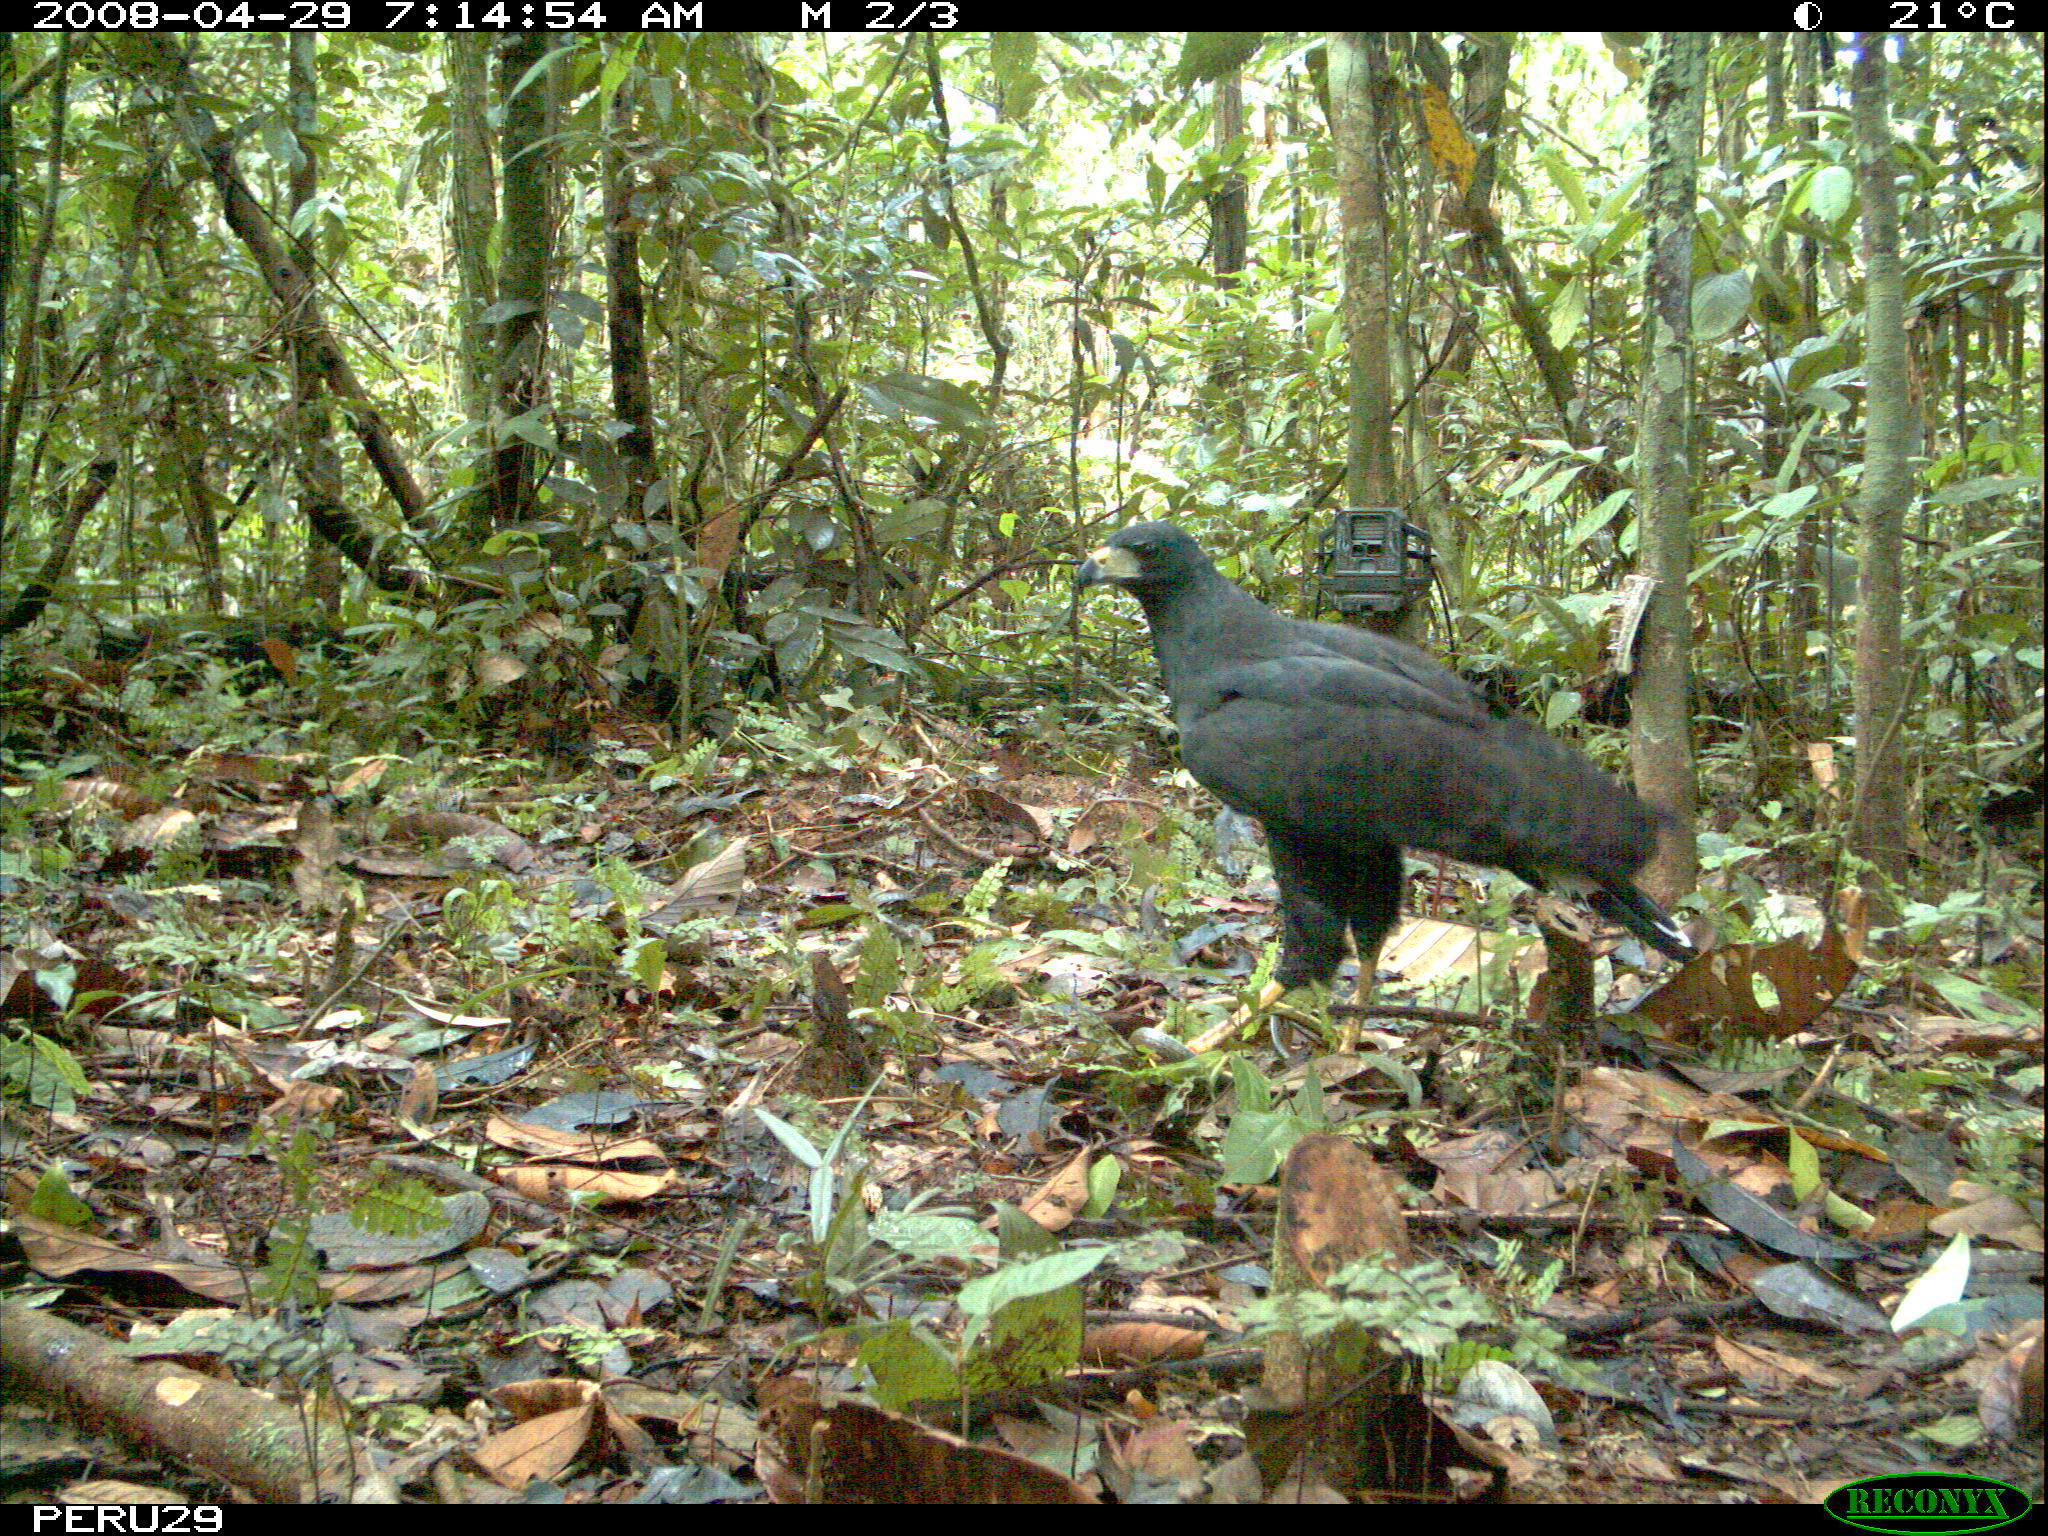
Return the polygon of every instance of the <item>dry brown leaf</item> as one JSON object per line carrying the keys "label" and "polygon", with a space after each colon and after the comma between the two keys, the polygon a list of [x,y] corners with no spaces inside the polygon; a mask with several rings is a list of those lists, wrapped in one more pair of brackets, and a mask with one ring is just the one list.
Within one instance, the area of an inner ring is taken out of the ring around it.
{"label": "dry brown leaf", "polygon": [[1063,1230],[1087,1204],[1089,1197],[1087,1176],[1091,1157],[1085,1152],[1077,1155],[1022,1202],[1022,1210],[1039,1225],[1051,1233]]}
{"label": "dry brown leaf", "polygon": [[1765,945],[1736,945],[1713,951],[1685,964],[1670,980],[1640,1001],[1630,1016],[1659,1026],[1667,1038],[1680,1042],[1695,1039],[1716,1020],[1765,1038],[1784,1038],[1805,1029],[1834,1003],[1858,971],[1851,940],[1860,949],[1859,932],[1831,922],[1815,945],[1796,938]]}
{"label": "dry brown leaf", "polygon": [[495,1481],[508,1488],[520,1488],[536,1478],[554,1478],[571,1465],[589,1443],[597,1421],[598,1403],[594,1394],[589,1400],[579,1405],[536,1417],[481,1442],[469,1453],[478,1466]]}
{"label": "dry brown leaf", "polygon": [[75,811],[112,810],[126,817],[139,816],[157,808],[161,802],[121,782],[102,777],[65,780],[57,788],[57,802],[60,807]]}
{"label": "dry brown leaf", "polygon": [[537,1377],[504,1383],[489,1394],[518,1419],[527,1420],[591,1402],[600,1390],[596,1383],[568,1377]]}
{"label": "dry brown leaf", "polygon": [[93,1036],[103,1060],[132,1062],[150,1068],[161,1066],[168,1055],[185,1038],[171,1031],[134,1026],[97,1024],[91,1027]]}
{"label": "dry brown leaf", "polygon": [[436,1285],[454,1280],[468,1269],[467,1262],[460,1258],[437,1263],[407,1265],[388,1269],[322,1273],[320,1287],[335,1301],[352,1305],[369,1305],[417,1295]]}
{"label": "dry brown leaf", "polygon": [[1716,1357],[1753,1390],[1780,1393],[1800,1385],[1838,1388],[1845,1384],[1847,1377],[1789,1353],[1739,1341],[1717,1334],[1714,1339]]}
{"label": "dry brown leaf", "polygon": [[755,1453],[758,1433],[753,1415],[734,1403],[720,1398],[660,1390],[632,1380],[607,1383],[603,1389],[608,1407],[637,1421],[654,1420],[668,1425],[674,1433],[691,1436],[719,1447],[722,1452],[740,1462],[750,1462]]}
{"label": "dry brown leaf", "polygon": [[1206,1335],[1200,1331],[1163,1323],[1122,1322],[1087,1329],[1081,1345],[1080,1356],[1083,1363],[1099,1367],[1122,1367],[1139,1365],[1165,1359],[1192,1359],[1200,1356],[1206,1344]]}
{"label": "dry brown leaf", "polygon": [[1945,1238],[1961,1233],[2001,1241],[2022,1251],[2040,1254],[2043,1250],[2043,1232],[2039,1219],[2018,1201],[2004,1192],[1960,1183],[1949,1190],[1950,1197],[1961,1203],[1929,1220],[1929,1231]]}
{"label": "dry brown leaf", "polygon": [[1284,1238],[1302,1272],[1320,1283],[1345,1265],[1371,1254],[1385,1254],[1388,1263],[1398,1268],[1412,1261],[1400,1204],[1384,1171],[1354,1143],[1334,1135],[1304,1137],[1290,1153],[1283,1173],[1281,1221]]}
{"label": "dry brown leaf", "polygon": [[163,849],[189,828],[196,827],[198,818],[189,810],[180,805],[169,805],[137,817],[120,830],[112,840],[112,847],[121,851],[155,851]]}
{"label": "dry brown leaf", "polygon": [[695,563],[718,576],[723,575],[737,548],[741,536],[747,526],[747,507],[736,503],[714,513],[698,525],[695,541]]}
{"label": "dry brown leaf", "polygon": [[[186,1495],[165,1488],[112,1479],[90,1479],[72,1483],[61,1490],[56,1496],[60,1502],[70,1504],[172,1505],[190,1504],[194,1501]],[[163,1528],[170,1528],[167,1520]]]}
{"label": "dry brown leaf", "polygon": [[486,654],[477,661],[474,670],[476,688],[479,693],[487,693],[503,687],[523,676],[530,669],[526,662],[509,652],[495,651]]}
{"label": "dry brown leaf", "polygon": [[432,1122],[438,1106],[439,1079],[430,1062],[416,1060],[413,1064],[412,1076],[401,1094],[396,1110],[399,1119],[417,1126],[427,1126]]}
{"label": "dry brown leaf", "polygon": [[1410,918],[1397,925],[1383,949],[1377,968],[1419,984],[1452,975],[1476,975],[1504,936],[1484,934],[1471,926],[1423,918]]}
{"label": "dry brown leaf", "polygon": [[516,873],[525,871],[535,863],[536,853],[526,840],[500,824],[480,816],[460,812],[438,811],[415,813],[394,818],[389,827],[391,836],[428,844],[443,845],[464,837],[477,839],[489,849],[490,857],[503,868]]}
{"label": "dry brown leaf", "polygon": [[663,1149],[646,1137],[617,1138],[600,1132],[576,1131],[534,1124],[494,1115],[486,1122],[485,1136],[497,1145],[529,1155],[577,1159],[595,1162],[613,1162],[646,1158],[665,1160]]}
{"label": "dry brown leaf", "polygon": [[691,867],[674,886],[672,896],[674,902],[689,905],[702,905],[738,897],[744,890],[746,857],[749,841],[746,837],[736,837],[712,858]]}
{"label": "dry brown leaf", "polygon": [[2043,1322],[2031,1318],[2012,1331],[2011,1341],[1986,1377],[1979,1392],[1979,1414],[1988,1428],[2006,1439],[2039,1444],[2044,1420],[2043,1389]]}
{"label": "dry brown leaf", "polygon": [[275,637],[265,637],[257,643],[281,678],[288,684],[297,682],[296,660],[297,652],[289,643]]}
{"label": "dry brown leaf", "polygon": [[1005,821],[1021,828],[1042,842],[1049,842],[1057,829],[1050,811],[1043,807],[1031,805],[986,787],[973,787],[967,791],[968,801],[984,814],[994,819]]}
{"label": "dry brown leaf", "polygon": [[196,765],[208,765],[223,758],[242,765],[222,776],[234,777],[246,772],[252,787],[261,782],[278,782],[325,764],[327,760],[323,754],[310,751],[258,753],[247,753],[200,747],[187,760]]}
{"label": "dry brown leaf", "polygon": [[595,1169],[558,1164],[544,1164],[496,1170],[495,1179],[526,1198],[566,1204],[571,1196],[600,1205],[644,1202],[666,1192],[677,1180],[673,1171],[651,1174]]}
{"label": "dry brown leaf", "polygon": [[18,1212],[8,1218],[33,1268],[53,1280],[83,1272],[148,1274],[161,1277],[209,1299],[237,1305],[246,1301],[254,1277],[235,1266],[169,1260],[138,1253],[121,1245]]}
{"label": "dry brown leaf", "polygon": [[1810,742],[1805,745],[1811,773],[1817,785],[1831,795],[1837,793],[1838,772],[1835,757],[1835,751],[1833,742]]}
{"label": "dry brown leaf", "polygon": [[376,784],[382,777],[394,759],[380,757],[359,763],[331,786],[331,794],[338,798],[345,797],[356,790]]}
{"label": "dry brown leaf", "polygon": [[305,1080],[292,1080],[287,1082],[280,1097],[264,1108],[258,1117],[261,1122],[286,1124],[330,1118],[346,1104],[346,1093],[340,1086]]}
{"label": "dry brown leaf", "polygon": [[293,843],[299,857],[292,870],[293,885],[308,911],[340,910],[350,898],[348,883],[334,872],[340,855],[340,841],[330,810],[319,797],[308,797],[299,807]]}
{"label": "dry brown leaf", "polygon": [[1205,1474],[1205,1468],[1190,1444],[1187,1424],[1183,1421],[1163,1418],[1139,1428],[1115,1447],[1118,1461],[1127,1469],[1154,1477],[1175,1479],[1185,1491],[1199,1488]]}

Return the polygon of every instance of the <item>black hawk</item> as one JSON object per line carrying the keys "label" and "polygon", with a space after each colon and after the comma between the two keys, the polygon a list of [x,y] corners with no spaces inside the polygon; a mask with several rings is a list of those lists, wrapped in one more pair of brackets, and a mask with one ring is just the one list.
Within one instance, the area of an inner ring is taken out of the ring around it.
{"label": "black hawk", "polygon": [[1146,521],[1120,530],[1078,566],[1075,589],[1110,582],[1133,593],[1143,608],[1177,722],[1183,761],[1195,778],[1229,807],[1263,824],[1280,895],[1281,949],[1272,991],[1334,979],[1350,933],[1369,987],[1381,943],[1400,915],[1403,849],[1425,850],[1513,872],[1534,887],[1573,894],[1674,959],[1698,953],[1684,934],[1633,882],[1653,853],[1661,816],[1627,789],[1523,720],[1493,715],[1462,680],[1410,645],[1366,630],[1284,618],[1223,578],[1190,536],[1170,524]]}

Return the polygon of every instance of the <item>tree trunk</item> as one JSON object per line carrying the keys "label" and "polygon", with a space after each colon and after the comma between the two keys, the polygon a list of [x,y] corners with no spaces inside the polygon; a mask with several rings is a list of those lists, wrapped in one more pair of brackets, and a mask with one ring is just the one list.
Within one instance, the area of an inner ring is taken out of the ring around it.
{"label": "tree trunk", "polygon": [[[1865,331],[1867,392],[1864,471],[1858,513],[1860,529],[1855,682],[1856,733],[1855,798],[1849,833],[1851,847],[1896,881],[1906,873],[1907,799],[1902,725],[1905,702],[1901,632],[1901,549],[1905,507],[1910,495],[1911,417],[1892,146],[1883,58],[1884,35],[1863,33],[1852,70],[1852,109],[1863,211],[1866,310]],[[1874,891],[1884,912],[1893,904]]]}

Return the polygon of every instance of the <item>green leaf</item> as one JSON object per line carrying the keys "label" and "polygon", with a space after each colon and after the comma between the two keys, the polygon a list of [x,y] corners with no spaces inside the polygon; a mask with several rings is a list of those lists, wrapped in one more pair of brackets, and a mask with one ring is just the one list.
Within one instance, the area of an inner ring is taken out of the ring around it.
{"label": "green leaf", "polygon": [[1691,303],[1692,325],[1696,341],[1707,342],[1717,340],[1733,333],[1744,321],[1751,301],[1752,281],[1746,270],[1710,275],[1694,285]]}
{"label": "green leaf", "polygon": [[561,456],[561,448],[543,412],[532,411],[507,419],[499,424],[497,439],[501,445],[516,437],[529,443],[556,457]]}
{"label": "green leaf", "polygon": [[915,673],[919,671],[918,664],[900,647],[853,633],[835,626],[830,630],[833,646],[842,653],[868,662],[883,669],[900,673]]}
{"label": "green leaf", "polygon": [[1328,1129],[1329,1121],[1321,1076],[1314,1072],[1308,1072],[1304,1076],[1293,1100],[1293,1114],[1306,1126]]}
{"label": "green leaf", "polygon": [[37,1106],[58,1113],[75,1113],[78,1095],[88,1090],[89,1081],[76,1059],[62,1046],[42,1036],[14,1034],[0,1038],[0,1087],[10,1094],[22,1095]]}
{"label": "green leaf", "polygon": [[1593,638],[1593,630],[1554,598],[1543,592],[1531,593],[1533,600],[1560,639],[1571,647],[1583,647]]}
{"label": "green leaf", "polygon": [[1631,498],[1632,490],[1622,489],[1611,494],[1581,516],[1566,534],[1565,545],[1566,549],[1576,549],[1596,532],[1605,527]]}
{"label": "green leaf", "polygon": [[1233,1088],[1239,1113],[1270,1110],[1272,1102],[1271,1086],[1250,1058],[1237,1056],[1231,1062]]}
{"label": "green leaf", "polygon": [[1549,305],[1549,338],[1553,345],[1563,348],[1571,345],[1583,328],[1587,316],[1585,283],[1582,277],[1574,275]]}
{"label": "green leaf", "polygon": [[93,1223],[93,1213],[71,1190],[65,1173],[57,1163],[48,1166],[35,1187],[27,1206],[28,1215],[76,1230],[85,1229]]}
{"label": "green leaf", "polygon": [[963,1374],[969,1390],[974,1392],[1027,1387],[1065,1375],[1077,1363],[1084,1327],[1084,1313],[1079,1285],[1070,1284],[1045,1293],[1020,1298],[1001,1307],[989,1321],[986,1331],[965,1363]]}
{"label": "green leaf", "polygon": [[626,945],[621,955],[621,969],[638,982],[650,994],[658,991],[667,960],[666,945],[660,937],[651,935]]}
{"label": "green leaf", "polygon": [[1576,220],[1582,224],[1589,223],[1594,215],[1582,181],[1577,171],[1554,146],[1545,146],[1536,152],[1536,158],[1560,194],[1566,199]]}
{"label": "green leaf", "polygon": [[1090,1166],[1087,1175],[1088,1199],[1082,1214],[1091,1218],[1100,1218],[1109,1211],[1119,1189],[1122,1169],[1120,1161],[1111,1155],[1096,1159]]}
{"label": "green leaf", "polygon": [[1383,1052],[1358,1052],[1355,1065],[1361,1070],[1370,1069],[1379,1071],[1406,1095],[1411,1109],[1421,1109],[1423,1095],[1423,1086],[1420,1077],[1410,1066]]}
{"label": "green leaf", "polygon": [[869,1226],[870,1236],[898,1252],[920,1261],[943,1257],[970,1261],[977,1249],[986,1250],[992,1246],[991,1235],[978,1223],[965,1217],[884,1210],[874,1213]]}
{"label": "green leaf", "polygon": [[1854,198],[1854,177],[1848,168],[1836,164],[1823,167],[1815,173],[1807,189],[1807,205],[1821,220],[1830,225],[1838,224],[1849,212]]}
{"label": "green leaf", "polygon": [[960,1395],[959,1381],[949,1350],[922,1327],[904,1320],[895,1320],[874,1330],[863,1339],[856,1353],[857,1362],[869,1372],[877,1400],[885,1408],[895,1412],[914,1402],[955,1401]]}
{"label": "green leaf", "polygon": [[42,966],[31,972],[37,987],[48,997],[59,1012],[68,1014],[76,983],[76,967],[69,964]]}
{"label": "green leaf", "polygon": [[[2019,477],[2004,475],[1987,475],[1953,483],[1935,492],[1930,499],[1939,505],[1956,506],[2021,493],[2026,483]],[[2009,530],[2002,530],[1998,536],[2002,539]]]}
{"label": "green leaf", "polygon": [[1294,1114],[1240,1110],[1232,1119],[1219,1147],[1220,1177],[1225,1183],[1254,1184],[1270,1180],[1293,1145],[1308,1131],[1303,1121]]}
{"label": "green leaf", "polygon": [[949,505],[945,500],[935,497],[918,497],[877,520],[874,525],[873,536],[877,545],[893,545],[923,539],[940,531]]}
{"label": "green leaf", "polygon": [[1069,1249],[1019,1264],[1006,1266],[995,1273],[972,1280],[962,1287],[955,1304],[969,1316],[986,1317],[1016,1300],[1044,1295],[1072,1285],[1087,1276],[1109,1256],[1109,1249],[1099,1247]]}
{"label": "green leaf", "polygon": [[401,1238],[417,1238],[451,1223],[450,1211],[436,1191],[417,1179],[386,1172],[349,1204],[348,1220],[364,1233]]}
{"label": "green leaf", "polygon": [[796,918],[793,925],[797,932],[839,926],[863,915],[861,908],[852,904],[840,902],[823,904]]}
{"label": "green leaf", "polygon": [[960,385],[933,377],[900,371],[882,375],[860,384],[861,391],[878,411],[887,416],[911,416],[924,418],[961,434],[979,434],[988,428],[988,420],[973,394]]}
{"label": "green leaf", "polygon": [[1975,981],[1949,972],[1926,972],[1923,977],[1959,1014],[1981,1022],[2022,1026],[2030,1022],[2038,1030],[2041,1012],[2038,1006],[2029,1008],[2027,1004]]}
{"label": "green leaf", "polygon": [[891,929],[885,923],[873,922],[867,928],[854,978],[849,988],[849,1004],[855,1010],[874,1011],[883,1007],[888,997],[900,988],[903,981],[899,943]]}
{"label": "green leaf", "polygon": [[756,1116],[797,1160],[807,1168],[816,1169],[824,1164],[823,1156],[800,1130],[766,1110],[756,1106],[753,1111]]}
{"label": "green leaf", "polygon": [[1008,1201],[997,1201],[995,1211],[997,1224],[996,1231],[1001,1258],[1004,1263],[1020,1263],[1061,1251],[1061,1243],[1056,1234],[1048,1231],[1018,1206]]}
{"label": "green leaf", "polygon": [[1256,32],[1190,32],[1185,35],[1181,55],[1172,72],[1172,79],[1182,90],[1191,85],[1213,82],[1238,69],[1256,53],[1265,34]]}
{"label": "green leaf", "polygon": [[1020,123],[1027,119],[1042,89],[1042,83],[1035,68],[1038,50],[1038,34],[1027,31],[1001,31],[993,34],[991,40],[991,71],[1003,90],[1005,115],[1008,120]]}
{"label": "green leaf", "polygon": [[1795,1131],[1790,1133],[1787,1162],[1791,1178],[1794,1199],[1802,1204],[1821,1184],[1821,1172],[1818,1158],[1814,1145]]}

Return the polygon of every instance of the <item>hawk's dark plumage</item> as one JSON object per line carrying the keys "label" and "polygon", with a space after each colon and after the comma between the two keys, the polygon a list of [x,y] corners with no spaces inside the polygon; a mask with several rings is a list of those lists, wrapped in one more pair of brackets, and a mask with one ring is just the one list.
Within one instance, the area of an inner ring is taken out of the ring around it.
{"label": "hawk's dark plumage", "polygon": [[1232,808],[1262,822],[1281,895],[1282,955],[1274,980],[1288,987],[1332,979],[1351,931],[1368,981],[1380,944],[1399,916],[1403,848],[1509,869],[1536,887],[1568,889],[1670,956],[1685,959],[1696,952],[1683,933],[1633,883],[1653,852],[1660,817],[1627,789],[1524,721],[1491,715],[1464,682],[1409,645],[1368,631],[1285,618],[1223,579],[1188,534],[1156,521],[1122,529],[1078,567],[1077,588],[1108,581],[1134,593],[1144,610],[1178,724],[1182,757],[1193,776]]}

